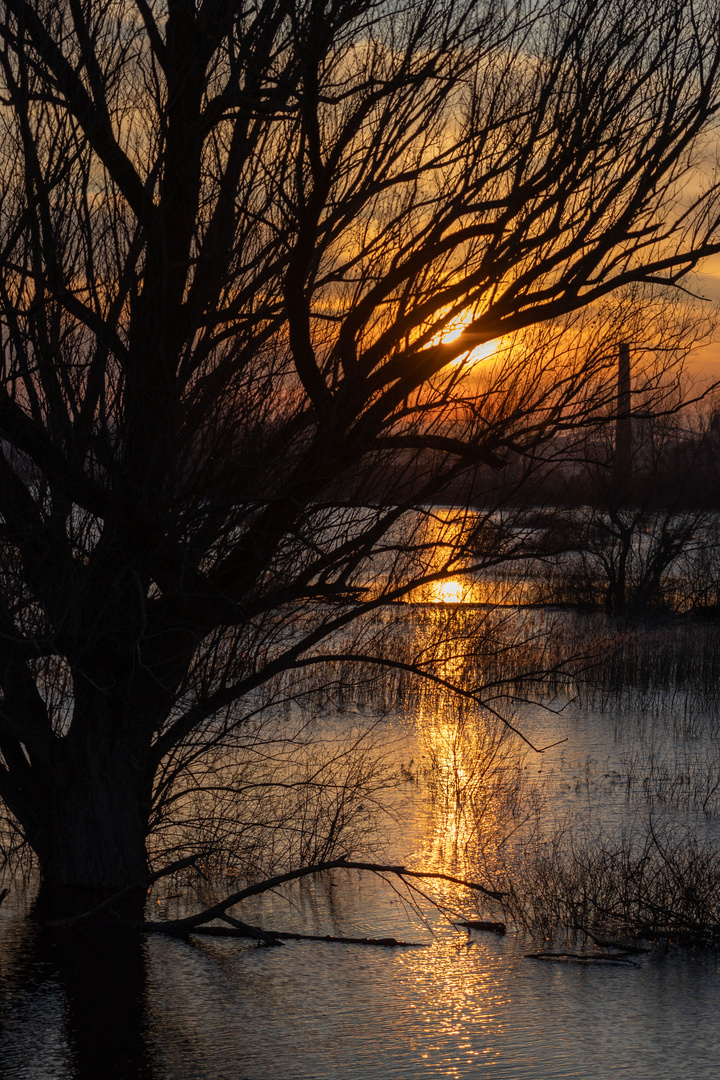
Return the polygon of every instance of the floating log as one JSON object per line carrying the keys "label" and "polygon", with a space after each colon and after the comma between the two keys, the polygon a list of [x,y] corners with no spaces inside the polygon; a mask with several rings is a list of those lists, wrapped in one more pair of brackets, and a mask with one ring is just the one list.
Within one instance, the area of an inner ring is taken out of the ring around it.
{"label": "floating log", "polygon": [[484,931],[494,933],[498,935],[506,935],[506,924],[499,922],[476,920],[462,920],[454,923],[455,926],[461,927],[475,931]]}
{"label": "floating log", "polygon": [[574,928],[580,930],[586,934],[598,947],[615,950],[625,955],[636,955],[647,954],[650,950],[632,943],[615,941],[598,937],[586,927],[580,924],[574,924]]}
{"label": "floating log", "polygon": [[618,954],[605,956],[597,954],[558,953],[548,952],[540,952],[531,954],[525,954],[525,958],[536,959],[549,962],[556,962],[575,963],[583,965],[604,966],[638,966],[633,960]]}
{"label": "floating log", "polygon": [[[199,925],[190,929],[187,934],[217,937],[241,937],[260,941],[264,944],[278,945],[285,940],[296,940],[344,944],[377,946],[386,948],[403,947],[428,947],[426,943],[416,943],[399,940],[389,937],[380,938],[344,937],[329,935],[314,935],[281,931],[265,930],[255,927],[242,928]],[[153,924],[144,924],[149,928]],[[163,924],[154,924],[160,928]]]}

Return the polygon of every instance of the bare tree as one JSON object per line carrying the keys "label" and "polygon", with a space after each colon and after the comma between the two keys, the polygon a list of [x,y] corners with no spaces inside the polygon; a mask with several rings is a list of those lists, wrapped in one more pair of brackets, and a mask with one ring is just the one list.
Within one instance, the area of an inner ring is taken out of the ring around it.
{"label": "bare tree", "polygon": [[[363,0],[167,0],[2,0],[0,303],[4,367],[0,394],[2,562],[0,573],[0,794],[28,837],[49,886],[115,889],[146,874],[148,831],[182,777],[287,683],[327,663],[384,662],[375,616],[390,601],[457,568],[458,540],[432,538],[423,508],[464,471],[538,459],[547,441],[608,413],[615,354],[596,329],[623,323],[631,285],[649,295],[684,282],[702,257],[719,249],[714,159],[720,89],[720,36],[713,6],[687,0],[542,3],[463,0],[378,4]],[[490,516],[480,517],[472,547],[477,566],[517,554]],[[576,352],[531,348],[531,330],[551,323]],[[499,337],[509,350],[477,366],[471,351]],[[652,358],[644,374],[648,400],[666,387]]]}
{"label": "bare tree", "polygon": [[[558,472],[552,494],[556,507],[537,516],[537,524],[546,526],[546,549],[538,575],[541,582],[532,600],[604,608],[608,614],[655,608],[681,612],[707,605],[716,585],[716,575],[711,568],[717,557],[715,490],[711,468],[714,457],[709,416],[685,408],[661,416],[644,414],[640,406],[630,421],[632,428],[623,433],[624,446],[607,425],[586,433],[586,445],[573,464]],[[627,454],[619,470],[617,445]]]}

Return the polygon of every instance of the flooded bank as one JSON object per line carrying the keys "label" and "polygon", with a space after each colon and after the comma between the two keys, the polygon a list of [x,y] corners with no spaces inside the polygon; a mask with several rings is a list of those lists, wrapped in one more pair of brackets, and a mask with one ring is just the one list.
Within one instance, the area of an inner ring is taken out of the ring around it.
{"label": "flooded bank", "polygon": [[[327,739],[345,727],[373,724],[395,767],[384,840],[376,838],[376,857],[492,883],[494,875],[525,872],[526,923],[510,918],[505,936],[458,929],[453,921],[503,915],[493,904],[452,883],[423,883],[422,893],[370,875],[339,871],[254,898],[235,913],[255,926],[304,933],[401,938],[418,946],[395,949],[297,941],[267,949],[242,940],[142,938],[80,928],[71,935],[43,930],[24,917],[32,893],[11,882],[11,894],[0,908],[0,1075],[9,1080],[345,1080],[382,1080],[386,1077],[510,1078],[528,1080],[680,1077],[699,1080],[716,1076],[720,1058],[720,969],[715,948],[652,948],[621,968],[542,963],[525,955],[543,948],[597,951],[581,934],[568,946],[562,911],[541,907],[537,874],[567,870],[561,839],[611,842],[652,829],[687,829],[697,842],[718,847],[720,723],[708,669],[710,644],[702,663],[667,673],[664,655],[681,656],[678,634],[691,641],[694,631],[668,623],[636,631],[622,656],[608,657],[602,681],[586,681],[563,699],[556,684],[544,704],[518,703],[514,717],[536,745],[553,747],[538,756],[499,723],[460,707],[445,691],[401,697],[379,726],[367,699],[356,700],[328,719]],[[157,886],[149,899],[157,914],[168,917],[200,907],[201,898],[170,880]],[[557,939],[545,941],[541,929],[556,919]],[[604,617],[592,616],[585,622],[597,629]]]}
{"label": "flooded bank", "polygon": [[426,941],[427,948],[393,950],[298,942],[268,950],[231,942],[153,940],[142,944],[142,956],[115,957],[101,984],[88,984],[80,997],[71,970],[80,976],[85,966],[78,956],[70,963],[48,943],[35,949],[12,920],[3,921],[3,1022],[0,1068],[7,1080],[201,1080],[342,1080],[382,1080],[386,1077],[507,1077],[516,1080],[631,1076],[636,1080],[660,1076],[704,1080],[716,1076],[720,1053],[720,972],[715,955],[676,954],[660,960],[644,957],[633,967],[604,969],[541,964],[523,957],[530,943],[525,937],[457,933],[430,910],[428,926],[418,927],[388,890],[375,882],[337,881],[294,894],[291,904],[275,896],[257,912],[266,924],[349,932],[395,932]]}

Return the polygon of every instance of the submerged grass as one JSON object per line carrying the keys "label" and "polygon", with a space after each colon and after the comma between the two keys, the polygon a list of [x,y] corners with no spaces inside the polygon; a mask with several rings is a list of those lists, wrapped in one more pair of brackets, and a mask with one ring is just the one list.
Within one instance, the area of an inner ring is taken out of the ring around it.
{"label": "submerged grass", "polygon": [[[549,678],[546,697],[575,698],[574,713],[583,712],[591,729],[593,713],[611,735],[606,756],[587,766],[576,811],[568,814],[560,786],[570,787],[561,765],[547,768],[545,789],[534,791],[534,806],[512,843],[498,849],[478,814],[475,823],[476,847],[475,868],[507,896],[492,914],[539,938],[571,938],[586,928],[603,938],[666,940],[671,943],[720,947],[720,704],[716,690],[720,677],[720,626],[697,618],[640,618],[621,620],[570,614],[550,647],[562,652],[571,638],[577,650],[595,651],[594,660],[569,683]],[[612,757],[616,771],[602,775]]]}
{"label": "submerged grass", "polygon": [[613,837],[600,831],[593,833],[568,826],[527,846],[496,880],[507,895],[502,904],[502,916],[520,928],[542,937],[570,936],[585,928],[606,937],[664,939],[672,943],[720,945],[720,849],[715,841],[701,838],[697,831],[668,824],[658,825],[650,819]]}

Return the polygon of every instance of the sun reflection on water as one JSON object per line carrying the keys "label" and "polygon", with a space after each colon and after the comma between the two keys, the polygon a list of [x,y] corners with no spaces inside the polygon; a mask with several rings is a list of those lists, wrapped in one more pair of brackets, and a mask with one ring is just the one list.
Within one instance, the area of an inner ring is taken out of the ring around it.
{"label": "sun reflection on water", "polygon": [[465,601],[470,590],[470,586],[457,579],[433,582],[431,588],[434,602],[447,604],[456,603],[461,603]]}
{"label": "sun reflection on water", "polygon": [[528,588],[524,580],[512,581],[504,578],[454,577],[450,579],[435,581],[415,589],[407,596],[411,603],[442,605],[462,605],[510,607],[522,605],[526,600]]}
{"label": "sun reflection on water", "polygon": [[406,566],[399,563],[395,568],[400,584],[403,578],[425,578],[425,582],[414,587],[405,599],[412,603],[439,605],[482,605],[515,606],[527,602],[528,574],[518,572],[511,577],[490,567],[481,570],[483,523],[488,516],[481,511],[470,507],[436,506],[419,520],[410,549],[411,557]]}
{"label": "sun reflection on water", "polygon": [[[516,835],[533,804],[533,795],[529,790],[525,748],[497,717],[471,702],[461,703],[452,693],[441,688],[427,687],[419,699],[414,718],[425,796],[419,815],[417,833],[421,846],[416,852],[417,866],[488,884],[501,869],[506,838]],[[456,911],[466,909],[470,900],[466,890],[449,885],[443,891],[445,901]],[[465,659],[457,651],[446,659],[451,680],[462,682]],[[498,919],[498,913],[485,908],[485,899],[479,896],[478,917]]]}

